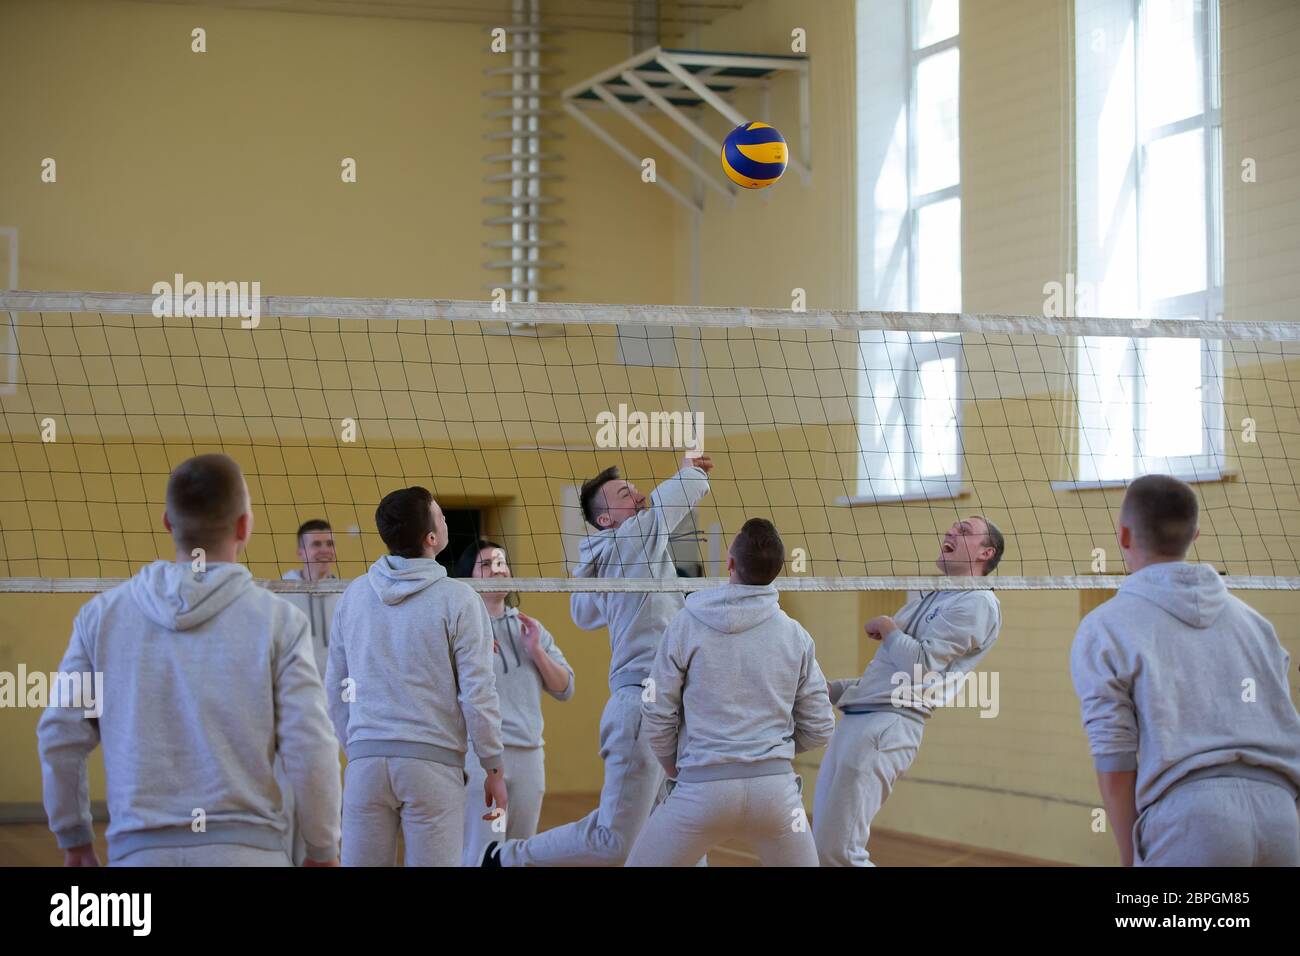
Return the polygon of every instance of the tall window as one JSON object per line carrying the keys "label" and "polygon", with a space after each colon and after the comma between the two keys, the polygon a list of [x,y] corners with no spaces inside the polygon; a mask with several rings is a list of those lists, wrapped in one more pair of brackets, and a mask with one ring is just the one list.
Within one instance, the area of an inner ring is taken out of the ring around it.
{"label": "tall window", "polygon": [[909,310],[939,313],[961,311],[961,204],[958,107],[959,101],[959,0],[910,0],[908,133],[910,258]]}
{"label": "tall window", "polygon": [[[961,308],[961,197],[959,139],[959,0],[858,0],[859,173],[858,178],[859,227],[863,256],[859,285],[861,307],[929,312],[958,312]],[[961,483],[959,420],[960,335],[867,332],[860,334],[862,365],[858,419],[860,458],[857,497],[864,499],[952,496]]]}
{"label": "tall window", "polygon": [[[1080,287],[1095,291],[1097,314],[1153,318],[1220,319],[1223,306],[1221,141],[1218,0],[1078,0],[1076,32]],[[1078,351],[1079,394],[1078,479],[1085,481],[1119,481],[1156,470],[1191,478],[1217,477],[1221,466],[1223,408],[1219,343],[1193,339],[1082,338]]]}

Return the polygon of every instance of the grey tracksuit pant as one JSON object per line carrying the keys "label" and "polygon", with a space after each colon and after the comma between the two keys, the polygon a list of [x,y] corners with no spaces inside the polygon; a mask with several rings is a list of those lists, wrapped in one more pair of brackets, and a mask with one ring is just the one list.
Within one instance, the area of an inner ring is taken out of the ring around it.
{"label": "grey tracksuit pant", "polygon": [[920,720],[890,712],[874,712],[858,714],[845,714],[838,723],[820,767],[814,799],[813,832],[821,866],[872,866],[867,849],[871,822],[891,792],[897,779],[915,760],[924,728]]}
{"label": "grey tracksuit pant", "polygon": [[287,867],[292,865],[286,852],[235,844],[210,844],[199,846],[146,848],[130,853],[112,862],[112,866],[135,867]]}
{"label": "grey tracksuit pant", "polygon": [[1236,776],[1200,776],[1175,785],[1141,813],[1134,827],[1134,865],[1139,866],[1300,866],[1300,811],[1293,788],[1259,779]]}
{"label": "grey tracksuit pant", "polygon": [[347,866],[392,866],[396,864],[397,836],[400,829],[405,844],[405,866],[458,866],[461,855],[465,790],[463,769],[425,759],[398,757],[364,757],[350,761],[345,769],[342,830],[342,865]]}
{"label": "grey tracksuit pant", "polygon": [[631,686],[613,690],[602,715],[600,730],[600,755],[604,763],[604,779],[599,808],[580,820],[543,832],[525,840],[508,840],[501,846],[500,859],[503,866],[622,865],[651,811],[666,775],[641,734],[641,686]]}
{"label": "grey tracksuit pant", "polygon": [[481,818],[488,810],[484,803],[484,784],[486,775],[472,749],[467,755],[463,841],[462,866],[471,867],[479,866],[484,848],[492,841],[527,838],[536,834],[545,788],[544,747],[522,748],[506,746],[503,753],[505,781],[509,804],[504,821],[486,821]]}
{"label": "grey tracksuit pant", "polygon": [[756,777],[675,783],[666,800],[656,808],[635,843],[626,865],[640,867],[695,866],[708,850],[730,839],[737,839],[754,848],[762,866],[813,867],[818,865],[817,851],[801,801],[802,782],[793,772]]}

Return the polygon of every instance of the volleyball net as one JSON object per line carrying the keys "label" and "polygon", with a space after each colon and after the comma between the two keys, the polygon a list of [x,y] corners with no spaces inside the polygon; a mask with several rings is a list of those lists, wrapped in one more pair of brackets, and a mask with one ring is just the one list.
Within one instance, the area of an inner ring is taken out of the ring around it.
{"label": "volleyball net", "polygon": [[[1173,473],[1193,483],[1201,503],[1201,532],[1190,558],[1216,566],[1236,588],[1300,588],[1300,501],[1293,448],[1300,432],[1300,324],[618,305],[258,297],[246,315],[214,303],[210,293],[196,303],[144,294],[0,292],[0,591],[98,591],[175,550],[160,521],[168,472],[189,455],[222,450],[241,463],[254,502],[255,528],[244,558],[256,578],[276,579],[295,562],[296,528],[320,517],[334,528],[340,578],[354,578],[384,551],[373,514],[384,493],[414,484],[429,487],[444,509],[475,514],[476,532],[505,546],[518,590],[694,590],[724,576],[729,541],[748,517],[769,517],[786,541],[787,565],[778,586],[788,590],[897,590],[918,587],[1111,588],[1124,572],[1113,530],[1125,482],[1143,473]],[[577,487],[611,464],[645,493],[676,471],[691,450],[711,456],[710,489],[672,541],[677,580],[568,578],[585,535]],[[1006,554],[988,579],[935,578],[940,536],[954,521],[983,514],[1006,536]],[[276,584],[279,590],[333,590],[342,584]]]}

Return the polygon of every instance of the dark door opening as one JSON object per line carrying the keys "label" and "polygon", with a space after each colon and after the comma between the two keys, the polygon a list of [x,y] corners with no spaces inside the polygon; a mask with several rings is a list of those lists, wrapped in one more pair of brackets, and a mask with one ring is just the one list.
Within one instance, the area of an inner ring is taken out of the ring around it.
{"label": "dark door opening", "polygon": [[437,557],[438,562],[444,566],[450,575],[454,573],[455,566],[463,551],[470,546],[478,538],[483,536],[483,515],[480,509],[444,509],[444,516],[448,530],[448,545]]}

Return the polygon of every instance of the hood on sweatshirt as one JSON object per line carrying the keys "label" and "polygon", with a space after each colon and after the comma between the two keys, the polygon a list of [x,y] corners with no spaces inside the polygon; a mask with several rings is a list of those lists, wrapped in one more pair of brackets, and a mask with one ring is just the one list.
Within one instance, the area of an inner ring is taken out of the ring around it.
{"label": "hood on sweatshirt", "polygon": [[1217,571],[1209,565],[1180,562],[1168,562],[1150,565],[1130,575],[1121,585],[1121,591],[1142,597],[1169,613],[1185,624],[1198,628],[1208,628],[1219,619],[1227,603],[1228,591]]}
{"label": "hood on sweatshirt", "polygon": [[421,591],[447,576],[446,569],[433,558],[408,558],[392,555],[385,555],[373,563],[367,573],[368,581],[381,600],[388,605],[394,605]]}
{"label": "hood on sweatshirt", "polygon": [[685,609],[699,622],[722,633],[739,633],[761,624],[779,611],[778,591],[771,585],[760,586],[729,583],[721,586],[691,593],[685,600]]}
{"label": "hood on sweatshirt", "polygon": [[171,562],[160,560],[151,563],[130,579],[129,591],[144,615],[159,626],[176,631],[190,630],[208,621],[240,597],[253,583],[251,574],[245,566],[237,563],[211,563],[204,572],[195,572],[189,562]]}

